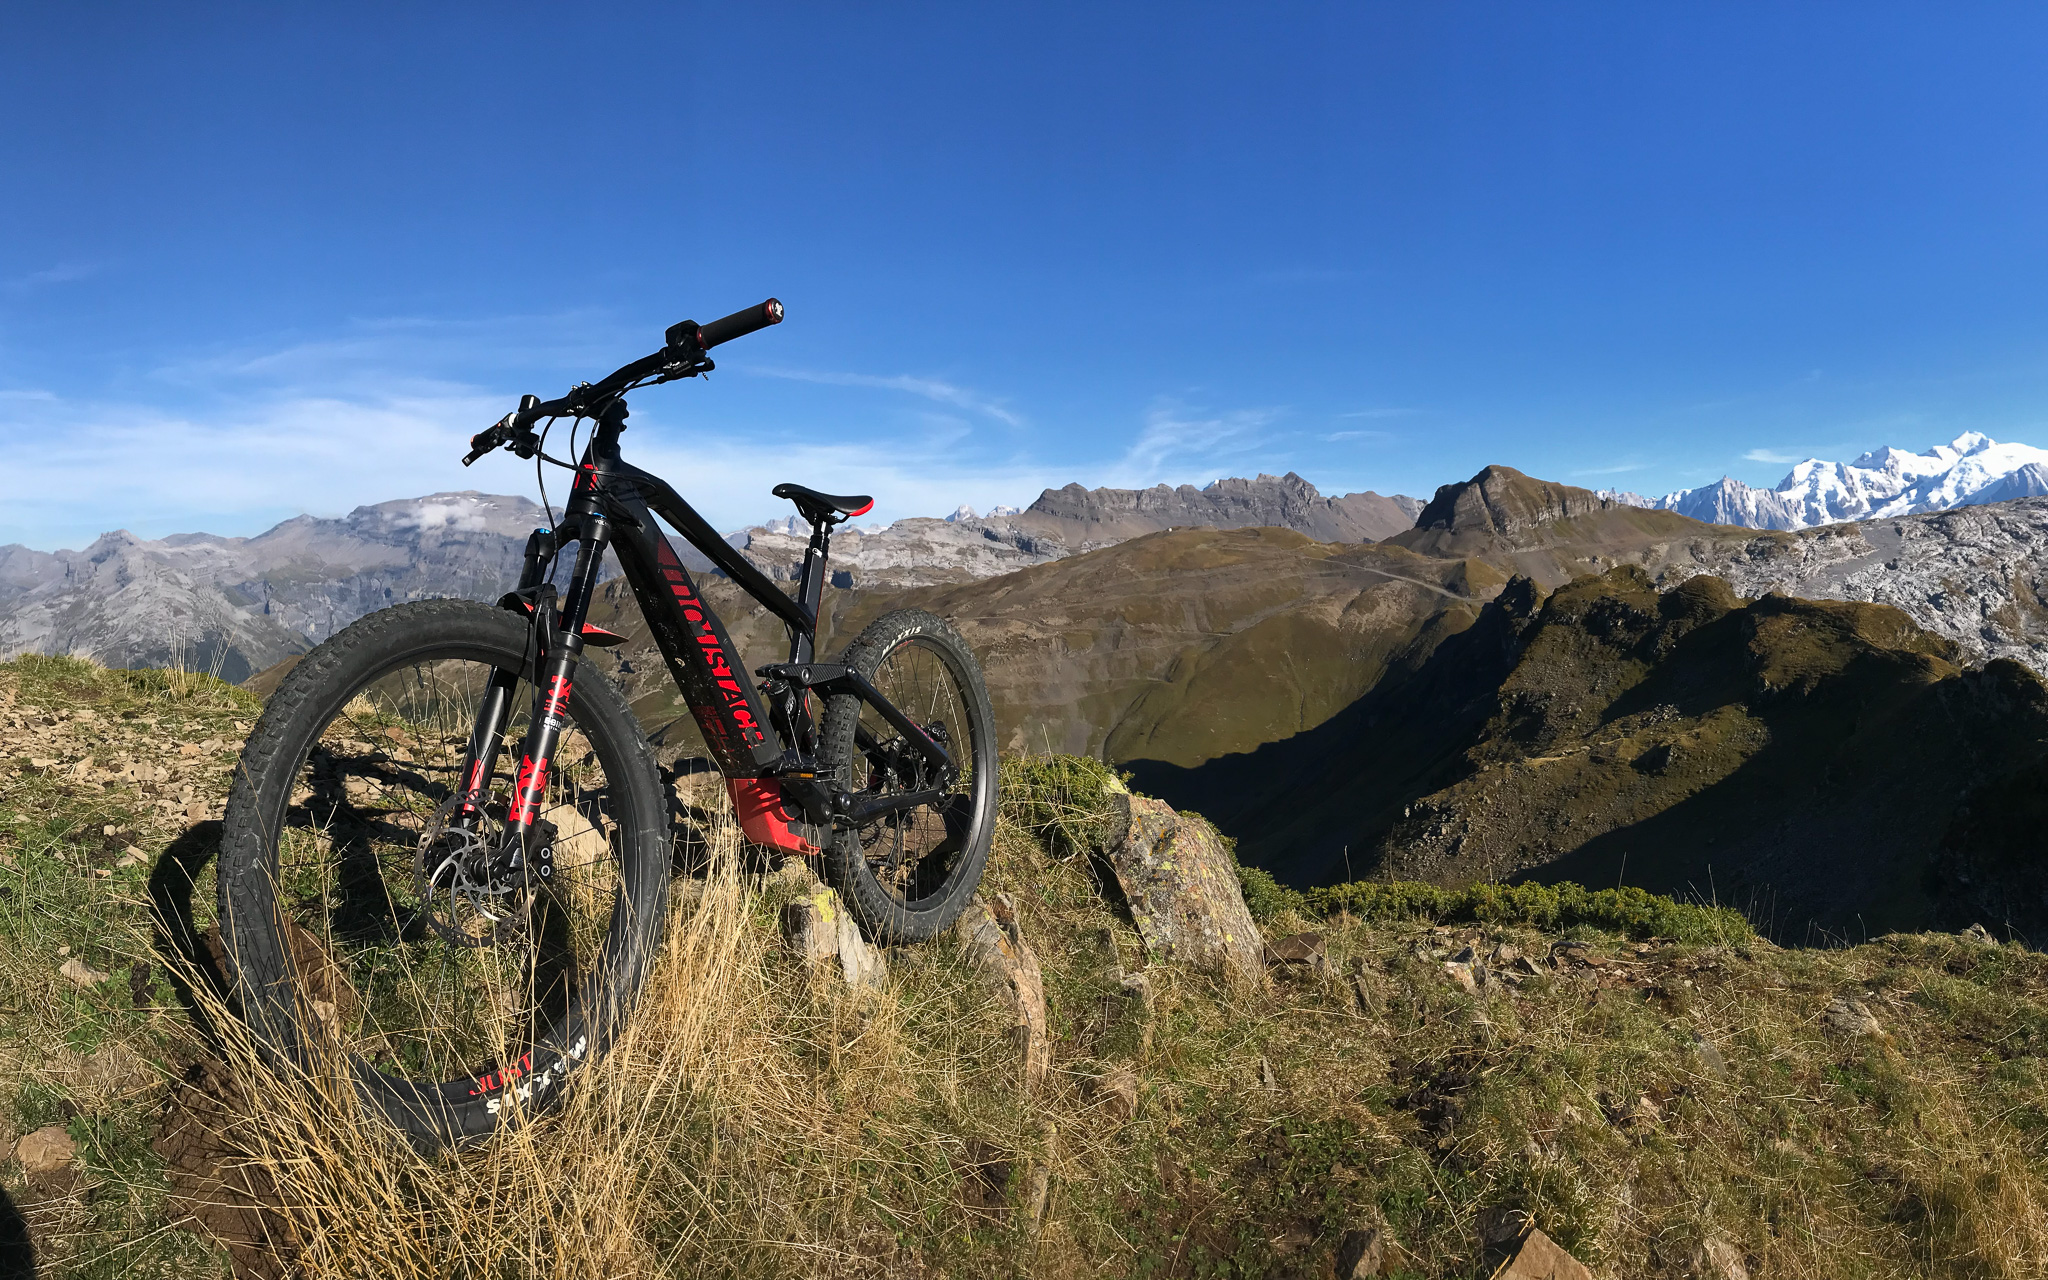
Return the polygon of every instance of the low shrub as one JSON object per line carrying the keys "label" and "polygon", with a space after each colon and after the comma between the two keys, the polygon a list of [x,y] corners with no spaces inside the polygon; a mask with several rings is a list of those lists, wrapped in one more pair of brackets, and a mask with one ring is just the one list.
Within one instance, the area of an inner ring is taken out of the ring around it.
{"label": "low shrub", "polygon": [[1263,925],[1286,911],[1304,912],[1307,898],[1301,892],[1281,884],[1267,870],[1246,866],[1240,863],[1236,869],[1246,906],[1254,921]]}
{"label": "low shrub", "polygon": [[1730,908],[1685,903],[1635,887],[1594,890],[1567,881],[1556,885],[1487,883],[1454,890],[1416,882],[1354,882],[1310,889],[1305,896],[1309,910],[1326,915],[1345,912],[1369,919],[1421,919],[1431,921],[1521,925],[1555,931],[1582,924],[1635,937],[1663,937],[1694,944],[1746,940],[1754,933],[1745,916]]}
{"label": "low shrub", "polygon": [[1119,793],[1128,793],[1127,781],[1098,759],[1064,754],[1010,756],[1001,760],[999,778],[1000,810],[1003,817],[1032,835],[1057,858],[1106,852],[1122,819],[1114,800]]}

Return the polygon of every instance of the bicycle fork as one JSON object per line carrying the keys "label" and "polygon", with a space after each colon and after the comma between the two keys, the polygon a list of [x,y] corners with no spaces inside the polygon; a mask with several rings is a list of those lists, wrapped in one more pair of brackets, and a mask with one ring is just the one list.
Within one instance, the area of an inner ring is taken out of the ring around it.
{"label": "bicycle fork", "polygon": [[[609,540],[609,525],[602,513],[583,513],[578,524],[578,560],[559,616],[552,607],[551,592],[541,591],[541,580],[557,549],[554,531],[537,530],[530,536],[519,589],[512,594],[530,613],[531,633],[538,639],[533,713],[524,738],[506,819],[508,851],[515,841],[522,854],[527,850],[546,789],[550,769],[568,720],[575,674],[585,646],[582,634],[598,567]],[[459,807],[463,817],[480,817],[495,769],[501,739],[522,672],[498,670],[486,691],[465,756],[464,788]]]}

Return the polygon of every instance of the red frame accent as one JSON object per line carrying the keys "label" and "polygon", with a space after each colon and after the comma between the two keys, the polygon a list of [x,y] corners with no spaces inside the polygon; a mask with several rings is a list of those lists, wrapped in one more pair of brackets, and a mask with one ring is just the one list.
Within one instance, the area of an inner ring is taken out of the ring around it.
{"label": "red frame accent", "polygon": [[728,792],[744,835],[752,842],[796,855],[811,856],[822,851],[798,833],[796,818],[788,809],[779,783],[775,778],[727,778]]}

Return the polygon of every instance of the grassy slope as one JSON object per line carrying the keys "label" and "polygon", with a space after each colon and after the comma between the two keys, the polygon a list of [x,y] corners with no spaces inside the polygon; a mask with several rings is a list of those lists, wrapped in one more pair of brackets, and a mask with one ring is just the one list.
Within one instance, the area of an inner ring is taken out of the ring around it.
{"label": "grassy slope", "polygon": [[[632,1042],[591,1072],[566,1110],[479,1154],[425,1161],[330,1111],[275,1093],[237,1137],[268,1155],[306,1274],[437,1275],[1325,1275],[1343,1230],[1384,1218],[1422,1276],[1483,1275],[1478,1225],[1487,1210],[1519,1206],[1605,1276],[1686,1276],[1707,1237],[1725,1238],[1764,1276],[2034,1276],[2048,1257],[2048,959],[1944,935],[1895,935],[1853,949],[1784,951],[1741,935],[1664,946],[1574,926],[1581,947],[1521,983],[1471,996],[1448,981],[1439,962],[1467,944],[1549,956],[1555,937],[1524,925],[1278,916],[1268,929],[1322,928],[1336,972],[1239,992],[1141,957],[1132,930],[1096,895],[1083,859],[1056,862],[1018,826],[1004,824],[990,882],[1013,893],[1043,962],[1056,1040],[1052,1084],[1023,1099],[1002,1017],[949,943],[892,953],[886,990],[862,997],[798,968],[773,926],[795,878],[742,876],[728,827],[714,830],[715,874],[677,885],[676,920]],[[188,1020],[149,953],[148,887],[176,886],[171,863],[203,856],[208,827],[187,831],[181,782],[71,779],[70,762],[169,750],[203,804],[219,793],[223,755],[175,756],[178,743],[231,737],[252,708],[221,686],[47,659],[0,665],[0,1131],[67,1121],[84,1156],[76,1179],[33,1182],[0,1161],[0,1179],[31,1224],[43,1275],[224,1275],[226,1255],[190,1232],[148,1142],[167,1092],[162,1075],[193,1052]],[[1141,1102],[1128,1121],[1098,1103],[1094,1081],[1121,1069],[1136,1074]],[[1843,995],[1870,1008],[1885,1036],[1852,1039],[1821,1017]],[[82,992],[58,975],[60,945],[116,977]],[[1019,1214],[1040,1169],[1050,1174],[1047,1217],[1034,1234]],[[93,721],[24,728],[25,708],[95,711]],[[1141,971],[1153,989],[1150,1014],[1120,980]],[[131,842],[148,858],[118,871],[110,863]],[[152,963],[151,982],[130,985],[131,959]]]}
{"label": "grassy slope", "polygon": [[1802,937],[1811,921],[1840,935],[1999,922],[2031,934],[2048,927],[2034,842],[2048,723],[2048,687],[2011,661],[1961,672],[1948,645],[1887,605],[1735,597],[1719,579],[1700,576],[1661,594],[1641,570],[1625,565],[1538,597],[1524,582],[1504,593],[1409,677],[1389,680],[1315,730],[1192,770],[1139,769],[1139,782],[1171,800],[1214,795],[1218,825],[1243,836],[1248,856],[1298,884],[1341,878],[1346,856],[1356,873],[1457,885],[1520,876],[1610,885],[1622,877],[1662,892],[1717,889],[1724,900],[1759,903],[1782,937]]}

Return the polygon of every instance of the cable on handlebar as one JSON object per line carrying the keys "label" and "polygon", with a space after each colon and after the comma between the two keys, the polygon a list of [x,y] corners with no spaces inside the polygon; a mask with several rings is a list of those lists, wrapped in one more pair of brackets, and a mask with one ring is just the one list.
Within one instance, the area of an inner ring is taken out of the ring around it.
{"label": "cable on handlebar", "polygon": [[[716,366],[704,352],[711,347],[780,322],[785,317],[780,301],[772,299],[704,325],[685,320],[665,331],[665,348],[622,366],[596,383],[579,383],[561,398],[544,402],[530,394],[522,396],[519,408],[470,440],[471,450],[463,459],[464,467],[497,448],[508,446],[523,457],[543,457],[547,427],[536,437],[530,428],[544,418],[549,424],[564,415],[576,420],[590,415],[604,403],[639,387],[707,373]],[[574,466],[547,458],[558,465]]]}

